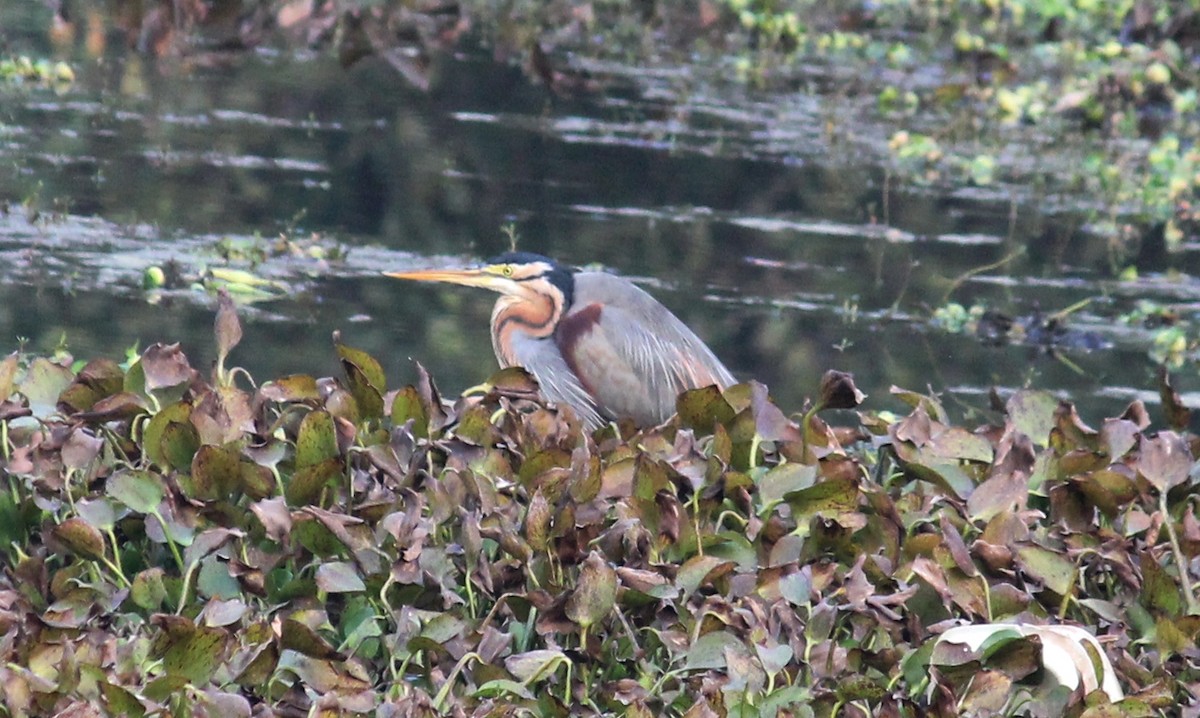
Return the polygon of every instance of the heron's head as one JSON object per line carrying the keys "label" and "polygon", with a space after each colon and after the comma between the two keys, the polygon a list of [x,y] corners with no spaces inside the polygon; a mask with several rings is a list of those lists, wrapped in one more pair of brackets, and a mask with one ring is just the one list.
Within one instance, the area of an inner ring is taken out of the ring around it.
{"label": "heron's head", "polygon": [[385,272],[386,276],[414,281],[450,283],[487,289],[513,298],[534,301],[548,296],[561,295],[563,307],[570,306],[574,288],[573,269],[562,265],[545,256],[524,252],[510,252],[495,257],[478,267],[461,269],[435,269],[400,272]]}

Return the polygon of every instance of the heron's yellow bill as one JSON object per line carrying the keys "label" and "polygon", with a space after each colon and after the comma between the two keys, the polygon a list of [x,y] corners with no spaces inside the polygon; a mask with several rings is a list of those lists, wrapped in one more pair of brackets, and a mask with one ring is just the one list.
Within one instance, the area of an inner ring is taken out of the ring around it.
{"label": "heron's yellow bill", "polygon": [[449,283],[488,289],[495,291],[502,292],[513,283],[511,279],[493,273],[489,267],[465,269],[435,269],[398,272],[384,272],[387,277],[413,281]]}

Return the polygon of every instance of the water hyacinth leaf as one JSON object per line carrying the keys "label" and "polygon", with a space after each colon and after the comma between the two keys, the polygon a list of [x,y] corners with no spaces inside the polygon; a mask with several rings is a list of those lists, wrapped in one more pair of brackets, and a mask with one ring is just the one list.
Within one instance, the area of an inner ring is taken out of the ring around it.
{"label": "water hyacinth leaf", "polygon": [[18,357],[16,353],[11,353],[0,360],[0,401],[5,401],[9,398],[13,391],[15,378],[17,373],[18,365]]}
{"label": "water hyacinth leaf", "polygon": [[978,672],[970,683],[965,694],[959,704],[959,708],[967,715],[986,715],[993,714],[1002,710],[1010,699],[1013,683],[1013,679],[1001,671],[984,669]]}
{"label": "water hyacinth leaf", "polygon": [[[82,627],[89,618],[96,605],[91,599],[91,595],[85,591],[75,591],[56,601],[46,608],[40,617],[42,622],[54,628],[65,629],[77,629]],[[31,668],[36,666],[31,660]]]}
{"label": "water hyacinth leaf", "polygon": [[930,439],[929,449],[934,455],[948,459],[958,459],[983,463],[991,463],[993,459],[993,449],[990,443],[985,438],[959,427],[948,427],[938,433]]}
{"label": "water hyacinth leaf", "polygon": [[81,518],[73,517],[66,520],[54,528],[53,533],[54,537],[74,553],[84,558],[97,561],[105,556],[105,544],[103,536],[97,529]]}
{"label": "water hyacinth leaf", "polygon": [[299,544],[318,557],[342,556],[347,548],[326,525],[315,519],[306,516],[295,521],[291,535]]}
{"label": "water hyacinth leaf", "polygon": [[339,455],[336,432],[332,416],[324,410],[316,410],[307,414],[302,421],[297,435],[295,456],[296,466],[302,468],[320,464]]}
{"label": "water hyacinth leaf", "polygon": [[553,511],[543,492],[539,487],[530,500],[525,519],[525,537],[531,547],[536,551],[545,551],[549,544],[549,532]]}
{"label": "water hyacinth leaf", "polygon": [[857,388],[853,379],[853,374],[828,369],[822,377],[820,384],[818,406],[823,409],[854,409],[863,403],[868,396]]}
{"label": "water hyacinth leaf", "polygon": [[141,718],[146,715],[147,709],[134,694],[122,686],[111,683],[106,680],[100,680],[98,684],[106,707],[111,715],[129,716],[133,718]]}
{"label": "water hyacinth leaf", "polygon": [[755,650],[763,668],[768,674],[776,674],[783,670],[793,658],[794,652],[789,644],[779,644],[772,647],[756,644]]}
{"label": "water hyacinth leaf", "polygon": [[592,551],[584,561],[573,593],[566,602],[565,611],[567,617],[585,629],[608,616],[611,612],[615,604],[618,582],[616,573],[598,552]]}
{"label": "water hyacinth leaf", "polygon": [[346,562],[325,562],[318,566],[315,577],[318,587],[326,593],[351,593],[365,591],[366,587],[353,564]]}
{"label": "water hyacinth leaf", "polygon": [[887,693],[886,688],[867,676],[852,676],[839,682],[835,692],[840,700],[849,702],[864,700],[873,702],[877,701]]}
{"label": "water hyacinth leaf", "polygon": [[151,645],[151,654],[161,660],[167,675],[181,677],[196,685],[204,685],[211,679],[216,669],[223,661],[228,634],[224,629],[211,627],[198,627],[190,619],[180,616],[167,616],[159,614],[151,620],[161,630]]}
{"label": "water hyacinth leaf", "polygon": [[240,453],[236,448],[205,445],[199,448],[194,455],[191,466],[191,484],[193,491],[189,498],[201,500],[229,499],[241,483],[242,474]]}
{"label": "water hyacinth leaf", "polygon": [[833,514],[851,511],[858,507],[859,487],[857,478],[846,477],[827,480],[801,490],[787,493],[784,498],[792,510],[793,517],[798,523],[815,514]]}
{"label": "water hyacinth leaf", "polygon": [[1110,519],[1115,518],[1123,508],[1136,499],[1138,494],[1137,484],[1132,477],[1115,470],[1104,469],[1072,477],[1072,482],[1086,498]]}
{"label": "water hyacinth leaf", "polygon": [[419,393],[415,387],[408,385],[393,394],[390,415],[393,426],[401,426],[412,420],[412,434],[418,438],[428,438],[428,414]]}
{"label": "water hyacinth leaf", "polygon": [[131,588],[131,596],[135,604],[146,611],[158,611],[166,600],[168,595],[165,579],[165,573],[163,569],[156,567],[142,571],[134,576]]}
{"label": "water hyacinth leaf", "polygon": [[48,417],[56,411],[59,397],[73,381],[74,375],[70,369],[43,357],[37,357],[30,364],[18,385],[17,389],[27,400],[30,408],[35,416]]}
{"label": "water hyacinth leaf", "polygon": [[715,424],[728,425],[733,419],[736,413],[722,395],[721,390],[714,385],[703,388],[686,391],[677,398],[676,410],[683,426],[694,430],[701,434],[710,434]]}
{"label": "water hyacinth leaf", "polygon": [[801,571],[795,571],[781,578],[778,583],[780,594],[791,604],[795,606],[806,606],[810,604],[812,597],[812,584],[809,575]]}
{"label": "water hyacinth leaf", "polygon": [[1171,431],[1163,431],[1153,438],[1140,437],[1138,456],[1136,467],[1139,473],[1159,491],[1164,493],[1187,480],[1193,463],[1191,453],[1186,440],[1181,436]]}
{"label": "water hyacinth leaf", "polygon": [[524,685],[534,684],[551,676],[560,664],[570,665],[571,661],[562,651],[550,649],[538,649],[508,656],[504,660],[505,668],[519,681]]}
{"label": "water hyacinth leaf", "polygon": [[186,564],[191,565],[217,551],[231,540],[243,537],[244,533],[239,530],[214,527],[203,531],[192,539],[184,554],[184,560]]}
{"label": "water hyacinth leaf", "polygon": [[1055,415],[1060,401],[1047,392],[1031,390],[1019,390],[1012,395],[1006,404],[1007,414],[1014,427],[1029,438],[1036,445],[1044,448],[1048,445],[1051,430],[1056,426]]}
{"label": "water hyacinth leaf", "polygon": [[373,419],[382,418],[384,401],[382,397],[386,391],[386,380],[379,362],[365,352],[344,345],[338,342],[336,349],[347,377],[350,391],[354,398],[362,417]]}
{"label": "water hyacinth leaf", "polygon": [[149,459],[161,468],[170,468],[162,448],[162,437],[167,426],[173,423],[189,423],[192,409],[192,404],[185,402],[178,402],[165,407],[155,414],[147,424],[144,430],[142,441],[143,450]]}
{"label": "water hyacinth leaf", "polygon": [[702,636],[698,639],[687,649],[684,666],[685,670],[715,670],[724,669],[727,665],[726,653],[727,649],[740,650],[743,644],[737,637],[727,631],[713,631]]}
{"label": "water hyacinth leaf", "polygon": [[1160,401],[1161,405],[1169,426],[1178,431],[1185,431],[1191,423],[1191,411],[1184,403],[1178,392],[1173,386],[1166,366],[1160,366],[1157,373],[1157,379]]}
{"label": "water hyacinth leaf", "polygon": [[223,288],[218,290],[218,305],[214,323],[214,331],[217,347],[217,358],[218,366],[223,372],[226,357],[241,341],[243,334],[241,325],[237,315],[235,304],[227,291]]}
{"label": "water hyacinth leaf", "polygon": [[201,561],[196,581],[196,588],[199,595],[211,598],[230,600],[241,596],[241,587],[236,578],[230,574],[227,564],[214,555],[210,555]]}
{"label": "water hyacinth leaf", "polygon": [[691,596],[699,587],[721,575],[727,574],[735,568],[734,562],[725,560],[712,555],[702,555],[691,558],[680,567],[676,577],[676,587],[679,588],[685,598]]}
{"label": "water hyacinth leaf", "polygon": [[528,701],[534,700],[535,696],[524,684],[506,679],[493,679],[482,684],[473,692],[473,697],[482,698],[490,698],[506,696],[516,696]]}
{"label": "water hyacinth leaf", "polygon": [[101,531],[107,531],[113,528],[116,520],[116,510],[112,502],[102,496],[92,499],[84,499],[76,502],[76,510],[79,516],[90,525]]}
{"label": "water hyacinth leaf", "polygon": [[342,476],[342,468],[340,458],[330,458],[316,464],[306,465],[295,472],[285,486],[285,496],[289,505],[294,506],[303,506],[315,503],[325,487]]}
{"label": "water hyacinth leaf", "polygon": [[1160,564],[1150,551],[1140,553],[1138,565],[1141,570],[1143,583],[1139,598],[1142,605],[1152,612],[1176,618],[1182,613],[1183,601],[1179,584]]}
{"label": "water hyacinth leaf", "polygon": [[72,381],[60,394],[57,402],[60,409],[70,413],[76,413],[90,410],[98,401],[121,391],[124,384],[124,373],[116,363],[107,358],[93,359],[82,368]]}
{"label": "water hyacinth leaf", "polygon": [[189,471],[193,460],[201,445],[199,436],[194,426],[190,423],[169,422],[163,429],[159,443],[162,458],[167,466],[178,471]]}
{"label": "water hyacinth leaf", "polygon": [[275,497],[267,499],[260,500],[250,505],[251,510],[261,523],[269,538],[278,543],[284,543],[292,529],[292,518],[284,497]]}
{"label": "water hyacinth leaf", "polygon": [[156,511],[164,496],[166,490],[160,477],[149,472],[132,470],[123,470],[110,477],[106,484],[106,494],[137,513],[150,514]]}
{"label": "water hyacinth leaf", "polygon": [[61,457],[65,468],[80,471],[86,470],[98,456],[104,444],[103,440],[82,427],[76,427],[70,434],[61,449]]}
{"label": "water hyacinth leaf", "polygon": [[141,370],[144,377],[146,391],[151,392],[164,389],[171,389],[190,382],[195,376],[195,372],[177,343],[168,345],[157,343],[147,347],[140,359]]}
{"label": "water hyacinth leaf", "polygon": [[1073,590],[1076,574],[1076,566],[1062,554],[1036,545],[1019,546],[1016,551],[1016,560],[1023,571],[1055,593],[1061,596],[1067,595]]}
{"label": "water hyacinth leaf", "polygon": [[209,601],[202,611],[204,625],[214,627],[223,627],[233,625],[242,619],[250,610],[249,606],[242,600],[236,598],[228,600],[213,599]]}
{"label": "water hyacinth leaf", "polygon": [[758,481],[758,496],[761,504],[764,508],[784,499],[787,494],[802,490],[814,485],[818,475],[818,466],[790,462],[770,468]]}
{"label": "water hyacinth leaf", "polygon": [[274,475],[268,467],[242,460],[239,465],[240,473],[239,482],[241,490],[246,496],[253,500],[259,500],[264,499],[274,494],[276,489],[276,484]]}
{"label": "water hyacinth leaf", "polygon": [[295,651],[299,653],[313,658],[335,660],[344,660],[345,656],[315,630],[304,623],[293,618],[284,618],[280,624],[280,644],[282,648]]}
{"label": "water hyacinth leaf", "polygon": [[320,399],[320,392],[315,378],[309,375],[297,374],[283,377],[263,384],[259,389],[259,394],[262,398],[279,403],[294,402],[314,402]]}

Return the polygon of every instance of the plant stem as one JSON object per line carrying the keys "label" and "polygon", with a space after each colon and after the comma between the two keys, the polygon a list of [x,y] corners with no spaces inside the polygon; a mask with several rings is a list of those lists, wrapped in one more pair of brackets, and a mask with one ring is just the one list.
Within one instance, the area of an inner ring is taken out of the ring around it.
{"label": "plant stem", "polygon": [[1200,615],[1200,605],[1197,600],[1192,583],[1188,575],[1187,563],[1183,553],[1168,510],[1167,501],[1167,491],[1160,491],[1160,509],[1164,518],[1164,522],[1171,545],[1181,584],[1187,604],[1189,615]]}

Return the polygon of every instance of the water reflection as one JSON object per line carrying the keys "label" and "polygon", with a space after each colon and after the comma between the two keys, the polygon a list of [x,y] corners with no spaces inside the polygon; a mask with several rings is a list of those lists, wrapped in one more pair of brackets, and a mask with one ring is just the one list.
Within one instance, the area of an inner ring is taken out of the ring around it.
{"label": "water reflection", "polygon": [[[118,356],[136,342],[182,341],[197,367],[213,358],[206,295],[183,288],[151,306],[137,288],[143,268],[173,259],[191,273],[221,260],[211,249],[219,238],[319,234],[351,248],[345,262],[323,263],[294,257],[268,259],[260,270],[287,283],[292,295],[248,309],[246,339],[233,358],[257,375],[336,371],[329,340],[332,331],[381,358],[394,383],[413,380],[410,358],[424,362],[449,393],[477,383],[494,369],[486,325],[492,297],[460,288],[417,287],[380,278],[379,270],[433,264],[425,256],[486,257],[507,248],[502,226],[515,226],[522,249],[550,254],[567,263],[606,265],[639,280],[704,338],[740,378],[760,378],[787,410],[798,410],[827,367],[853,372],[875,407],[890,406],[888,386],[948,392],[962,412],[987,406],[987,389],[1030,385],[1064,392],[1091,419],[1118,412],[1135,393],[1154,386],[1143,337],[1115,327],[1110,319],[1133,300],[1102,284],[1110,258],[1095,244],[1044,216],[1030,216],[1001,192],[939,194],[897,188],[871,163],[857,163],[820,130],[823,99],[799,95],[782,119],[777,108],[746,96],[739,107],[705,94],[675,95],[669,77],[618,75],[606,95],[556,100],[516,70],[477,56],[443,57],[433,69],[431,93],[414,91],[381,61],[344,70],[325,57],[245,56],[221,67],[169,73],[119,52],[101,64],[86,64],[69,95],[5,87],[1,156],[11,170],[0,174],[0,194],[11,210],[0,222],[1,350],[10,350],[20,336],[43,352],[65,338],[76,354]],[[1038,348],[990,345],[929,329],[923,318],[946,299],[985,302],[1013,313],[1058,310],[1088,296],[1112,298],[1072,317],[1081,331],[1095,332],[1113,347],[1102,351],[1069,350],[1061,358]],[[1188,283],[1147,283],[1136,295],[1196,303],[1199,289]],[[1195,377],[1184,376],[1181,389],[1196,391]]]}

